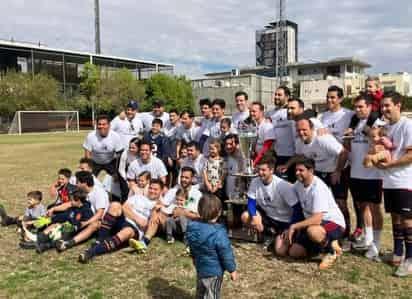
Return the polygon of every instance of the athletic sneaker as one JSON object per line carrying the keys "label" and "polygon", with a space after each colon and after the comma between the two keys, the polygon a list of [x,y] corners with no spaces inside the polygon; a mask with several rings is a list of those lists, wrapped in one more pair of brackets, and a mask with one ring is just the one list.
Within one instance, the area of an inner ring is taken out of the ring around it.
{"label": "athletic sneaker", "polygon": [[368,250],[369,248],[372,244],[367,244],[364,239],[362,240],[361,241],[352,243],[352,248],[356,250],[362,251],[364,250]]}
{"label": "athletic sneaker", "polygon": [[86,264],[90,262],[94,257],[94,255],[92,255],[90,250],[86,250],[86,251],[79,255],[78,261],[83,264]]}
{"label": "athletic sneaker", "polygon": [[324,255],[320,264],[319,263],[319,268],[320,270],[324,270],[328,269],[333,266],[334,262],[336,261],[337,257],[336,253],[328,253]]}
{"label": "athletic sneaker", "polygon": [[56,248],[58,252],[62,252],[68,249],[73,247],[75,244],[74,240],[69,240],[65,241],[63,240],[60,240],[56,241]]}
{"label": "athletic sneaker", "polygon": [[400,265],[394,274],[395,276],[400,277],[404,277],[408,276],[412,274],[412,258],[407,258],[409,259],[405,259]]}
{"label": "athletic sneaker", "polygon": [[379,256],[379,251],[376,246],[375,244],[372,244],[369,248],[367,252],[365,253],[365,257],[376,262],[381,262],[381,260]]}
{"label": "athletic sneaker", "polygon": [[166,238],[168,244],[172,244],[176,241],[175,240],[173,236],[167,236],[167,240]]}
{"label": "athletic sneaker", "polygon": [[39,254],[41,254],[46,251],[52,248],[52,244],[49,240],[49,242],[40,243],[36,243],[36,252]]}
{"label": "athletic sneaker", "polygon": [[265,237],[263,243],[263,250],[268,251],[274,246],[274,241],[273,237]]}
{"label": "athletic sneaker", "polygon": [[132,239],[129,240],[129,246],[133,248],[138,252],[136,253],[146,253],[147,249],[147,245],[142,241],[139,241],[132,238]]}

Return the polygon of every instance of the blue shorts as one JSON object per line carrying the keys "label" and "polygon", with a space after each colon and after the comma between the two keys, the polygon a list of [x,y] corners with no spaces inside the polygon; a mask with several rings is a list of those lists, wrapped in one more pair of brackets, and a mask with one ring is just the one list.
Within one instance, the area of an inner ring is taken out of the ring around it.
{"label": "blue shorts", "polygon": [[[311,240],[308,235],[306,229],[298,231],[296,236],[294,242],[304,247],[308,253],[308,255],[315,255],[321,252],[321,247],[316,243]],[[325,229],[327,236],[328,241],[340,240],[344,235],[345,229],[339,225],[333,222],[329,221],[322,221],[321,226]]]}
{"label": "blue shorts", "polygon": [[141,232],[129,222],[126,219],[123,215],[119,217],[118,218],[116,222],[111,229],[111,235],[114,235],[121,231],[122,229],[127,228],[132,228],[135,234],[135,237],[141,238],[140,237]]}

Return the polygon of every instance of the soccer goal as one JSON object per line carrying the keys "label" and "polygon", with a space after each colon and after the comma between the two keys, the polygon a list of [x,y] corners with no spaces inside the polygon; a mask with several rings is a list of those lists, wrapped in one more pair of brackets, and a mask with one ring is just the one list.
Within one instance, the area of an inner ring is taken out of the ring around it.
{"label": "soccer goal", "polygon": [[16,111],[12,122],[9,129],[9,134],[16,134],[46,132],[79,132],[79,115],[78,111]]}

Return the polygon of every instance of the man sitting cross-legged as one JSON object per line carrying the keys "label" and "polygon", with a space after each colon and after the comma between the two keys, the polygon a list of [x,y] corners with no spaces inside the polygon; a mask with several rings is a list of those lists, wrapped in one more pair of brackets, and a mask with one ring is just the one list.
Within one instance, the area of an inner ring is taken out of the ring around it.
{"label": "man sitting cross-legged", "polygon": [[[194,169],[187,167],[183,167],[181,170],[180,181],[180,185],[177,185],[166,193],[161,203],[163,207],[160,209],[154,209],[151,214],[147,229],[142,240],[141,241],[131,240],[129,244],[139,252],[144,253],[152,238],[153,238],[160,228],[165,229],[169,214],[175,218],[179,217],[182,223],[182,220],[185,224],[187,219],[193,220],[198,218],[197,210],[197,206],[202,194],[198,189],[193,187],[192,183],[195,173]],[[188,195],[188,199],[183,207],[173,206],[176,202],[176,194],[179,189],[186,191]],[[168,207],[173,207],[172,212],[168,211]],[[185,225],[183,225],[183,229],[185,230]]]}
{"label": "man sitting cross-legged", "polygon": [[[87,199],[89,202],[94,215],[88,220],[81,223],[81,231],[71,239],[65,241],[61,240],[56,242],[56,249],[59,251],[63,251],[89,239],[100,227],[100,222],[109,206],[109,202],[108,195],[104,189],[98,185],[95,185],[92,173],[87,171],[80,171],[76,173],[77,188],[87,193]],[[68,202],[52,208],[48,210],[48,215],[51,216],[55,213],[65,211],[72,207],[72,203]]]}
{"label": "man sitting cross-legged", "polygon": [[255,229],[259,232],[263,232],[265,241],[263,246],[267,248],[273,243],[273,234],[277,235],[274,249],[276,254],[282,256],[287,255],[288,248],[288,244],[281,238],[281,234],[288,229],[292,216],[298,217],[300,209],[292,184],[274,175],[275,163],[274,158],[264,157],[257,166],[259,177],[252,180],[248,192],[248,210],[243,213],[241,219],[243,223]]}
{"label": "man sitting cross-legged", "polygon": [[342,251],[337,241],[343,237],[345,226],[345,221],[343,215],[335,201],[331,191],[323,181],[318,177],[314,175],[315,163],[313,159],[302,157],[296,160],[296,176],[298,181],[294,185],[294,189],[303,212],[304,220],[292,224],[285,235],[291,245],[289,249],[289,254],[291,257],[300,258],[310,255],[320,253],[324,254],[321,262],[319,266],[320,269],[327,269],[331,267],[335,261],[337,256],[341,255]]}
{"label": "man sitting cross-legged", "polygon": [[163,182],[159,179],[152,179],[149,186],[148,197],[140,195],[133,195],[122,205],[117,202],[112,202],[108,211],[104,217],[98,233],[96,242],[87,250],[79,256],[79,262],[83,263],[87,263],[96,256],[111,252],[117,250],[126,242],[132,238],[140,239],[148,224],[148,220],[152,210],[157,209],[160,203],[161,193],[164,186]]}

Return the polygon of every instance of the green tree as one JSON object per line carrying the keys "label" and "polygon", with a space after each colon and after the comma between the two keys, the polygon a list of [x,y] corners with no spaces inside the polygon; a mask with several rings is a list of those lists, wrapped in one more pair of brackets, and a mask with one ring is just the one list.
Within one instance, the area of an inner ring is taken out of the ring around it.
{"label": "green tree", "polygon": [[154,101],[160,99],[165,100],[165,105],[166,111],[174,107],[180,111],[184,109],[194,109],[195,99],[192,90],[191,81],[184,76],[171,76],[166,74],[158,73],[153,76],[145,82],[146,92],[146,100],[144,101],[142,106],[144,110],[150,110]]}
{"label": "green tree", "polygon": [[[98,100],[98,95],[100,88],[101,76],[101,72],[99,68],[95,65],[88,62],[85,64],[80,76],[81,78],[80,89],[81,93],[87,101],[88,105],[91,109],[92,113],[92,120],[94,123],[95,116],[96,104]],[[84,104],[84,101],[80,99],[77,99],[82,101]]]}
{"label": "green tree", "polygon": [[53,77],[43,74],[37,74],[33,76],[29,74],[12,72],[8,72],[0,78],[0,115],[11,118],[17,110],[55,110],[61,98],[59,90],[59,84]]}

